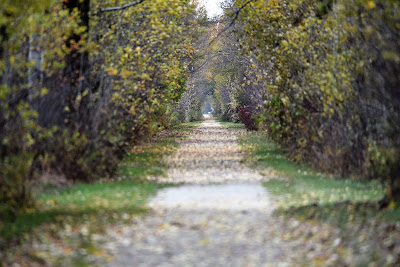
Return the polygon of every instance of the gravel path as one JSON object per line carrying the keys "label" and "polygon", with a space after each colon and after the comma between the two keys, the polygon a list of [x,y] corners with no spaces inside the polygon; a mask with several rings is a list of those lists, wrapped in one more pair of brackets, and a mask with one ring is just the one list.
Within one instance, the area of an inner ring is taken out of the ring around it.
{"label": "gravel path", "polygon": [[283,250],[284,245],[276,234],[275,223],[271,215],[274,206],[270,196],[260,182],[267,178],[239,163],[243,155],[237,142],[237,136],[244,133],[244,131],[231,130],[212,120],[208,120],[201,124],[188,139],[182,141],[177,152],[168,159],[171,166],[166,177],[158,177],[153,179],[159,182],[178,183],[182,186],[163,189],[148,203],[152,210],[147,216],[136,218],[132,225],[109,228],[109,250],[113,259],[108,266],[284,266],[288,265],[288,259]]}
{"label": "gravel path", "polygon": [[171,166],[166,177],[156,177],[152,179],[162,183],[208,184],[219,183],[230,183],[259,182],[267,179],[239,162],[243,156],[243,151],[241,150],[237,141],[238,136],[246,134],[246,130],[234,130],[224,127],[219,123],[213,120],[206,120],[186,139],[180,141],[180,145],[178,151],[168,159],[169,166]]}
{"label": "gravel path", "polygon": [[121,214],[122,222],[108,226],[102,224],[96,225],[90,220],[86,223],[72,227],[67,221],[61,230],[58,224],[43,224],[43,234],[37,230],[35,238],[10,252],[9,259],[17,259],[12,266],[172,266],[340,266],[400,266],[400,223],[392,223],[366,217],[339,226],[322,220],[302,219],[296,216],[273,214],[275,204],[285,199],[272,197],[260,183],[271,175],[269,171],[263,176],[241,164],[243,155],[236,139],[246,131],[229,129],[214,121],[206,121],[186,139],[182,140],[177,152],[169,157],[170,168],[166,177],[152,177],[153,182],[175,183],[176,186],[163,189],[148,203],[151,211],[144,216],[135,216],[132,220],[129,214]]}

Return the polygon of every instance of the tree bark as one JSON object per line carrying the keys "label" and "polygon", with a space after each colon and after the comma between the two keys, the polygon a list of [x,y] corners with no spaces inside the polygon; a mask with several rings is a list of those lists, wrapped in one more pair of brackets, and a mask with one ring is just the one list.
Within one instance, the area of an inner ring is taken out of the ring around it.
{"label": "tree bark", "polygon": [[146,0],[141,0],[128,4],[126,4],[122,6],[112,7],[99,9],[98,12],[98,13],[114,11],[122,10],[127,8],[135,6],[145,1]]}
{"label": "tree bark", "polygon": [[90,0],[66,0],[64,3],[64,8],[69,10],[71,12],[76,8],[80,13],[80,20],[79,25],[86,27],[86,31],[80,34],[72,34],[66,42],[66,46],[70,49],[70,53],[66,56],[66,67],[64,71],[64,77],[68,78],[69,83],[73,87],[80,88],[81,83],[85,79],[87,74],[89,70],[89,57],[88,52],[79,52],[77,46],[73,46],[73,44],[77,44],[82,38],[88,37],[89,29],[89,20],[90,4]]}

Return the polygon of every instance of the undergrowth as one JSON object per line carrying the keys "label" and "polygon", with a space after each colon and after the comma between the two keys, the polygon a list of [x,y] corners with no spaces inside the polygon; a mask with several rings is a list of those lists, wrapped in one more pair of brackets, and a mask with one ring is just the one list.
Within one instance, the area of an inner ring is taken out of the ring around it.
{"label": "undergrowth", "polygon": [[240,123],[228,122],[220,120],[218,120],[221,125],[228,127],[232,129],[244,129],[244,125]]}
{"label": "undergrowth", "polygon": [[156,137],[132,148],[120,165],[118,173],[118,180],[127,180],[146,181],[146,176],[159,176],[163,175],[168,166],[164,161],[164,156],[173,153],[178,146],[176,139],[179,138],[183,138],[195,127],[200,123],[198,122],[181,123],[169,131],[163,132]]}
{"label": "undergrowth", "polygon": [[[286,158],[284,154],[276,144],[262,132],[250,132],[239,139],[243,150],[249,152],[243,162],[263,174],[272,178],[263,184],[272,195],[278,207],[276,214],[284,216],[293,216],[302,219],[314,219],[339,225],[349,222],[362,221],[369,217],[387,221],[400,221],[400,208],[381,209],[379,203],[385,194],[382,184],[377,181],[357,181],[353,179],[321,173],[306,165],[292,162]],[[241,128],[240,124],[225,124],[232,128]]]}
{"label": "undergrowth", "polygon": [[130,220],[132,216],[146,212],[145,204],[148,197],[155,193],[157,189],[167,186],[148,183],[145,178],[150,175],[163,175],[168,167],[163,160],[164,156],[174,152],[178,145],[175,139],[184,137],[199,123],[183,123],[168,131],[164,132],[145,143],[133,147],[120,165],[118,175],[112,179],[104,179],[92,184],[76,184],[68,188],[59,188],[43,186],[44,191],[35,195],[36,206],[21,213],[16,218],[0,220],[0,253],[16,245],[26,243],[30,240],[44,236],[57,236],[58,232],[66,228],[80,229],[82,224],[90,226],[89,232],[94,233],[103,231],[105,226],[114,222],[122,223]]}

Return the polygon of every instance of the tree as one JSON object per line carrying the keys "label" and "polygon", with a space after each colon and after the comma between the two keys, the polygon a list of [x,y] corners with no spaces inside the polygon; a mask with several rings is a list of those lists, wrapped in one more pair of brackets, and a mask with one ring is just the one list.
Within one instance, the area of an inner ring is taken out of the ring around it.
{"label": "tree", "polygon": [[29,201],[28,181],[38,179],[43,172],[56,172],[70,179],[91,182],[114,174],[119,163],[131,145],[171,125],[173,108],[184,92],[188,69],[194,50],[192,44],[200,34],[197,25],[196,4],[188,0],[124,1],[92,0],[64,0],[30,1],[3,1],[0,22],[0,79],[0,159],[1,209],[7,209],[13,214],[20,212]]}
{"label": "tree", "polygon": [[[268,131],[269,135],[285,149],[293,160],[309,162],[319,169],[344,175],[352,174],[365,179],[379,179],[388,189],[387,197],[394,203],[399,202],[399,135],[399,95],[397,90],[399,83],[399,46],[395,44],[400,39],[397,23],[400,16],[398,3],[389,0],[377,1],[324,1],[310,0],[294,1],[290,0],[278,1],[257,0],[249,1],[236,0],[232,2],[231,11],[227,10],[235,22],[234,28],[243,56],[252,62],[250,66],[253,76],[241,85],[246,92],[255,92],[263,102],[261,109],[258,102],[248,103],[256,113],[251,117],[260,123],[258,126]],[[229,87],[230,93],[237,90]]]}

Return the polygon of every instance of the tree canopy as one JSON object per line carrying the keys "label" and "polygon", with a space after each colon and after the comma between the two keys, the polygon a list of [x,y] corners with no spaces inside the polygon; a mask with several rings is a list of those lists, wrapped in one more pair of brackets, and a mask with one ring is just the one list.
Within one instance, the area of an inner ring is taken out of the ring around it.
{"label": "tree canopy", "polygon": [[[256,0],[244,1],[232,1],[225,13],[236,21],[227,25],[225,33],[219,37],[219,48],[229,54],[229,65],[221,57],[215,76],[216,88],[226,87],[225,99],[216,94],[218,105],[237,111],[242,121],[251,129],[258,128],[264,130],[296,161],[305,161],[320,169],[343,175],[353,175],[359,179],[379,179],[388,187],[388,198],[398,198],[400,191],[400,153],[399,80],[400,62],[399,29],[400,7],[398,1],[386,0],[369,1],[365,0],[335,1],[304,0],[300,1],[284,0]],[[225,116],[226,119],[236,120],[235,116]],[[231,68],[235,61],[239,67]],[[232,43],[238,47],[233,49]]]}
{"label": "tree canopy", "polygon": [[93,181],[102,176],[112,176],[118,163],[132,144],[170,126],[176,119],[174,108],[183,93],[188,74],[187,70],[194,52],[193,44],[202,31],[197,22],[201,19],[196,10],[196,3],[188,0],[122,1],[107,0],[21,1],[1,1],[0,25],[0,191],[2,207],[14,213],[30,202],[27,181],[47,171],[61,173],[71,180]]}
{"label": "tree canopy", "polygon": [[245,0],[226,1],[223,6],[225,13],[221,19],[208,20],[204,10],[191,0],[73,0],[17,1],[1,0],[0,20],[0,211],[12,216],[31,204],[28,184],[45,172],[59,173],[72,180],[91,182],[105,176],[113,177],[118,164],[131,146],[179,122],[200,120],[204,102],[212,103],[214,112],[223,120],[243,122],[248,129],[264,131],[285,150],[291,160],[307,162],[324,171],[353,176],[357,179],[379,179],[387,188],[387,203],[398,204],[400,193],[400,74],[400,3],[393,0]]}

